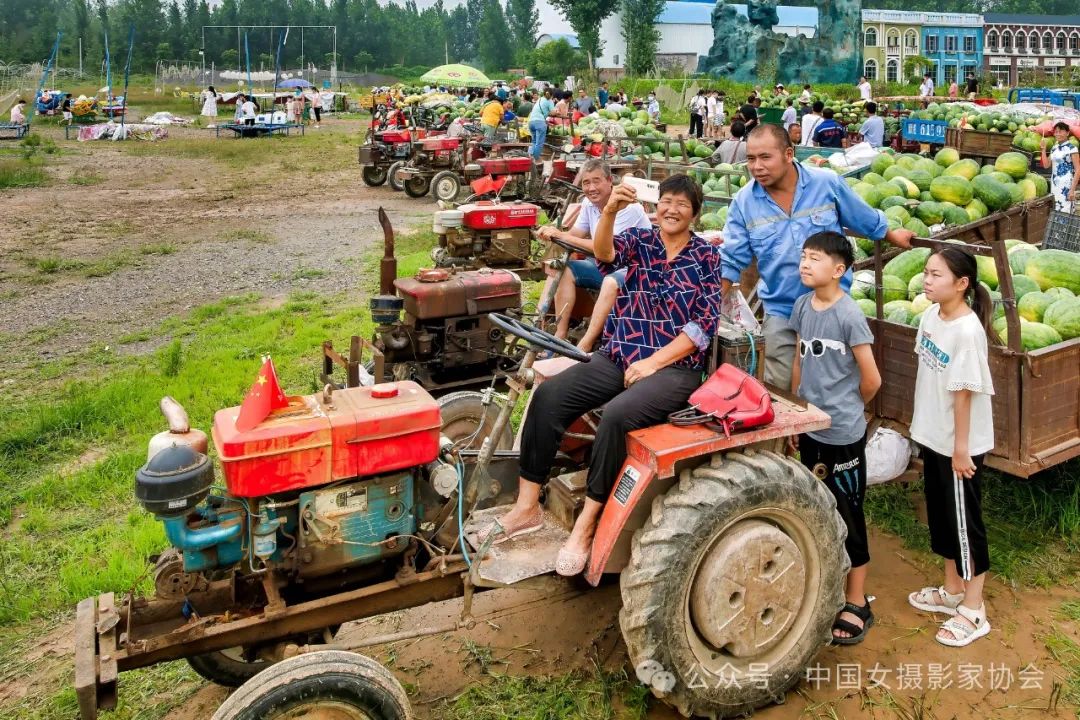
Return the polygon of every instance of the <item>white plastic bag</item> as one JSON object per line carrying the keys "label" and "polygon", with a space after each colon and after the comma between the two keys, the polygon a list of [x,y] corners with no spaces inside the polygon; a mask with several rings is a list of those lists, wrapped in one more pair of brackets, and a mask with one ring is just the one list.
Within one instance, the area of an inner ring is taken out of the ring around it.
{"label": "white plastic bag", "polygon": [[898,432],[882,427],[877,429],[866,445],[866,458],[867,486],[888,482],[900,476],[908,467],[912,454],[912,446],[910,441]]}
{"label": "white plastic bag", "polygon": [[749,305],[739,289],[733,287],[721,301],[721,313],[737,325],[750,332],[756,332],[760,330],[760,325],[754,316]]}
{"label": "white plastic bag", "polygon": [[848,169],[868,165],[879,155],[879,150],[875,148],[866,142],[862,142],[848,148],[841,152],[834,153],[828,157],[829,164],[835,168],[840,169]]}

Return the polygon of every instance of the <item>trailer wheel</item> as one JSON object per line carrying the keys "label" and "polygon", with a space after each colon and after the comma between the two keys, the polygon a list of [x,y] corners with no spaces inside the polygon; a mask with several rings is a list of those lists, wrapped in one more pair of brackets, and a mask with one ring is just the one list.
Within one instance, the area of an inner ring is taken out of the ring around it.
{"label": "trailer wheel", "polygon": [[[483,396],[481,392],[473,391],[459,391],[444,396],[438,399],[442,421],[442,434],[454,442],[476,435],[471,441],[462,446],[467,449],[479,449],[485,437],[490,434],[499,413],[499,407],[493,403],[484,408],[482,400]],[[513,434],[508,424],[497,442],[496,449],[509,450],[513,445]]]}
{"label": "trailer wheel", "polygon": [[461,191],[461,182],[459,177],[456,172],[443,170],[436,174],[433,178],[431,182],[432,191],[437,200],[448,202],[452,202],[456,200]]}
{"label": "trailer wheel", "polygon": [[403,183],[397,176],[397,172],[405,165],[405,161],[394,161],[389,167],[387,171],[387,177],[390,187],[394,190],[399,192],[403,191]]}
{"label": "trailer wheel", "polygon": [[243,685],[225,701],[213,716],[212,720],[282,720],[314,717],[338,720],[412,720],[411,708],[403,687],[388,670],[370,658],[351,652],[328,650],[300,655],[273,665]]}
{"label": "trailer wheel", "polygon": [[431,184],[431,179],[425,176],[419,175],[410,178],[403,183],[404,192],[410,197],[415,198],[421,198],[427,195],[430,190]]}
{"label": "trailer wheel", "polygon": [[187,658],[187,662],[196,673],[205,679],[221,686],[233,688],[240,686],[271,665],[269,661],[262,659],[246,660],[243,648],[236,647],[220,651],[216,651]]}
{"label": "trailer wheel", "polygon": [[362,179],[365,184],[372,187],[382,186],[387,181],[388,173],[387,168],[373,165],[368,165],[363,167],[362,172]]}
{"label": "trailer wheel", "polygon": [[684,716],[726,717],[746,715],[765,704],[784,701],[786,692],[796,683],[821,647],[830,641],[832,621],[844,602],[844,579],[850,565],[843,544],[847,532],[828,489],[798,462],[770,452],[715,454],[708,463],[682,473],[678,484],[652,502],[651,516],[633,536],[630,562],[621,575],[620,627],[639,679]]}

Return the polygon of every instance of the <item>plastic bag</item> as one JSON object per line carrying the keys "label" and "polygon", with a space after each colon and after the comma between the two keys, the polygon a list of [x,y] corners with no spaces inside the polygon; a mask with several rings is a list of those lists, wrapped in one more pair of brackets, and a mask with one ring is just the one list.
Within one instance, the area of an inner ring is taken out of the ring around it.
{"label": "plastic bag", "polygon": [[728,318],[738,326],[750,332],[756,332],[760,330],[760,325],[754,316],[750,307],[740,290],[733,287],[721,301],[721,314]]}
{"label": "plastic bag", "polygon": [[861,142],[841,152],[835,153],[829,156],[829,164],[838,169],[844,169],[868,165],[879,155],[879,150],[875,148],[866,142]]}
{"label": "plastic bag", "polygon": [[888,482],[900,476],[908,467],[912,454],[912,444],[908,439],[896,431],[883,427],[877,429],[866,445],[866,458],[867,486]]}

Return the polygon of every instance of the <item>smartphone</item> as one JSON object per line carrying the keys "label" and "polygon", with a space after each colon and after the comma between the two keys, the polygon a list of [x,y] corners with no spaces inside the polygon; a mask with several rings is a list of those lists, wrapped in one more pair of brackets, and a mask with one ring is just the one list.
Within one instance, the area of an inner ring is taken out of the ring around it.
{"label": "smartphone", "polygon": [[638,201],[656,204],[659,199],[659,182],[627,175],[622,178],[621,182],[633,188],[636,192]]}

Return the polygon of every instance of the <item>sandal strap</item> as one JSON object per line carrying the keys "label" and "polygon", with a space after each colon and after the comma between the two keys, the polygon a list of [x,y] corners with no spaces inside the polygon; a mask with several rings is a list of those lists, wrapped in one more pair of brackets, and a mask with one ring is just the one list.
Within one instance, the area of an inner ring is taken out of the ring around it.
{"label": "sandal strap", "polygon": [[832,630],[839,630],[849,633],[853,638],[860,635],[866,630],[865,626],[861,627],[857,626],[850,622],[842,619],[836,619],[832,626]]}
{"label": "sandal strap", "polygon": [[[964,597],[964,593],[953,594],[946,591],[944,586],[932,587],[927,586],[921,589],[916,596],[917,601],[929,605],[937,605],[941,606],[954,607],[958,606]],[[937,592],[941,602],[935,602],[934,593]]]}
{"label": "sandal strap", "polygon": [[955,640],[963,640],[975,632],[977,628],[972,627],[959,620],[954,616],[946,621],[940,626],[939,630],[946,630],[951,633]]}
{"label": "sandal strap", "polygon": [[979,609],[975,610],[959,604],[956,609],[958,613],[974,625],[976,629],[986,620],[985,603]]}
{"label": "sandal strap", "polygon": [[847,601],[841,611],[853,614],[865,623],[872,615],[869,601],[867,601],[865,605],[859,606]]}

